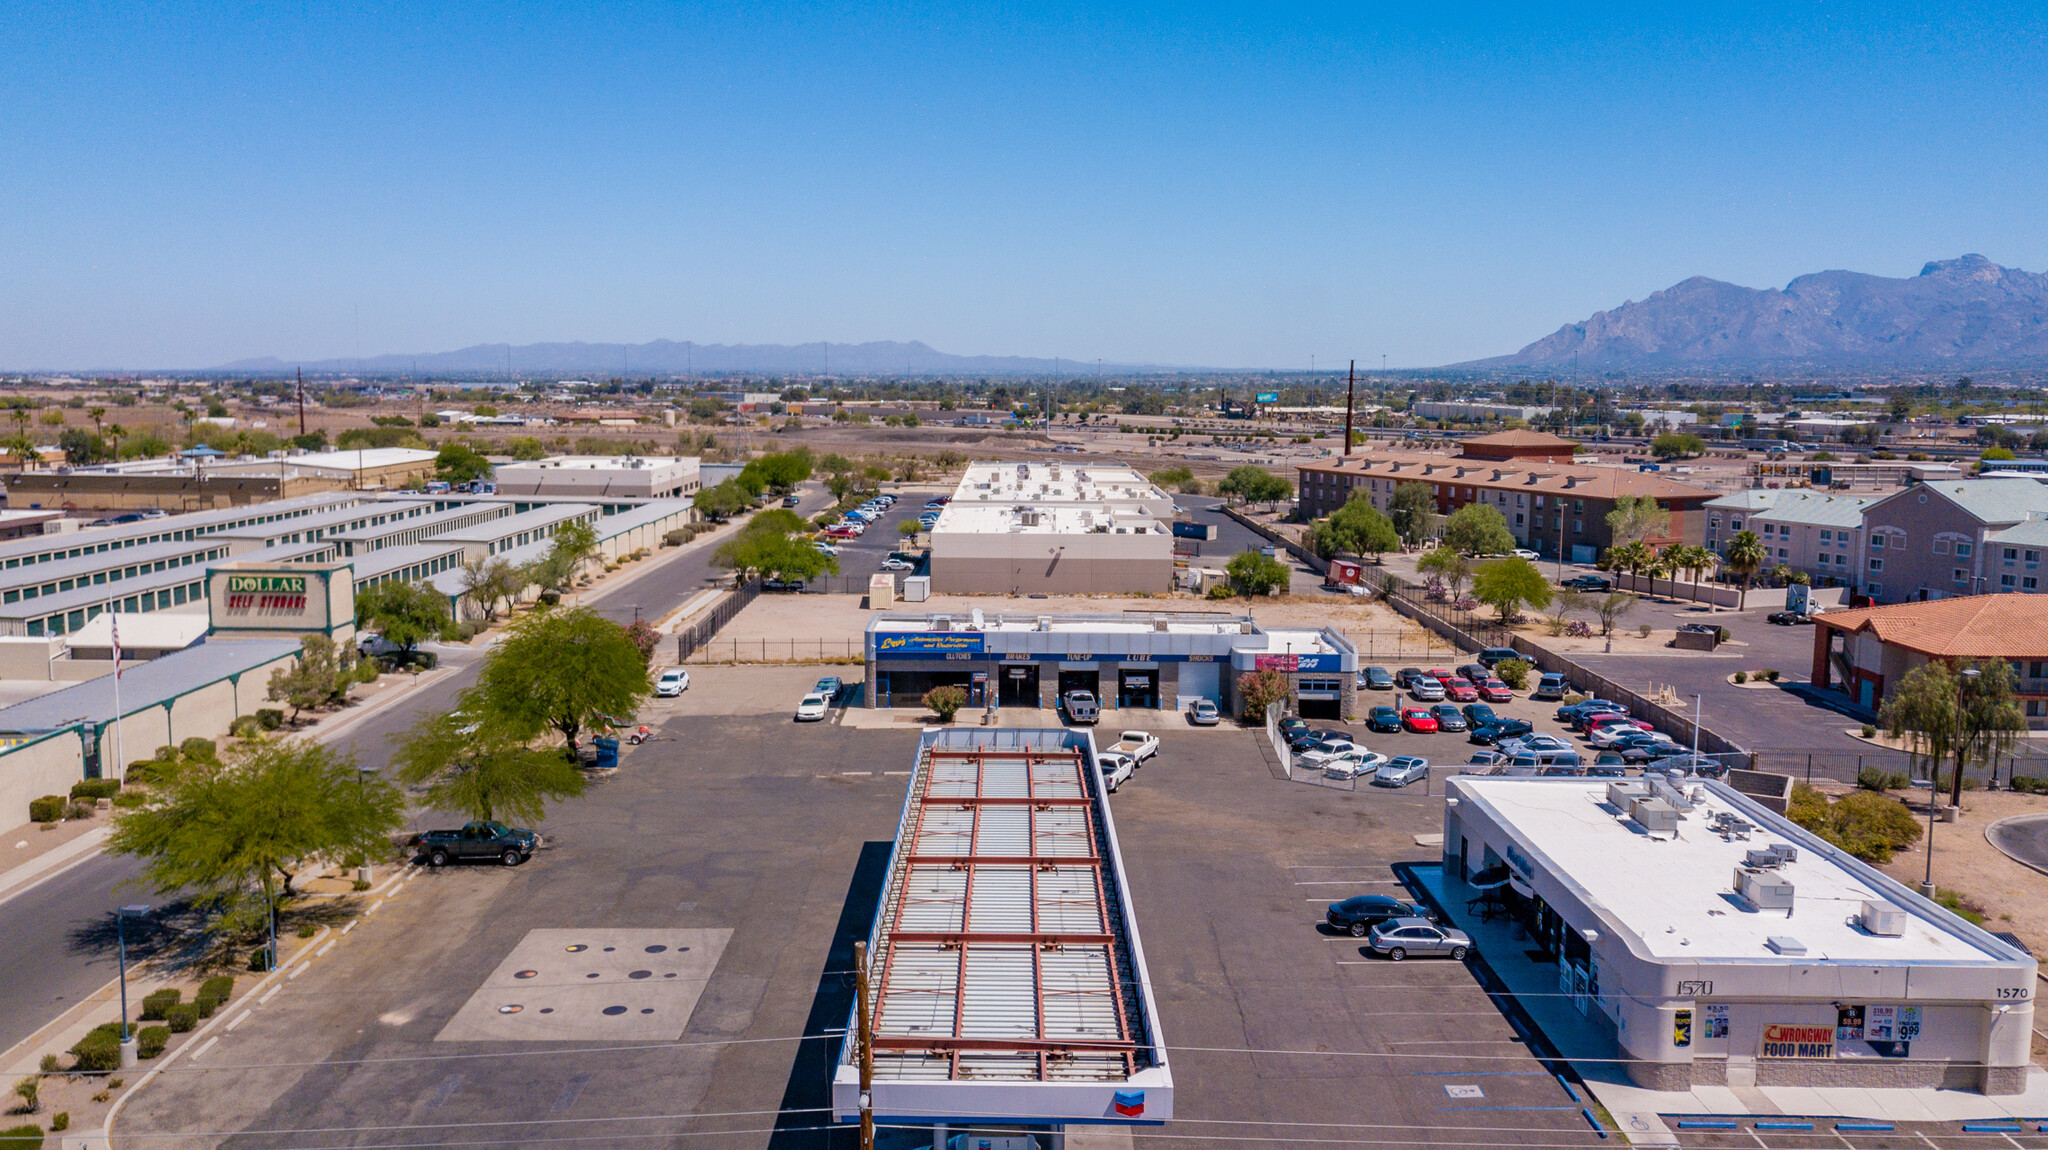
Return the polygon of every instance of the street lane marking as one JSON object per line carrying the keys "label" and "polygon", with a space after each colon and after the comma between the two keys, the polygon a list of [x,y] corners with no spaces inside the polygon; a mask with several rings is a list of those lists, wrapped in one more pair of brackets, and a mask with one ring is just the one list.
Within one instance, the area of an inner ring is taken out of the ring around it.
{"label": "street lane marking", "polygon": [[282,987],[282,983],[274,985],[268,991],[258,999],[258,1005],[268,1004],[266,1003],[281,991]]}
{"label": "street lane marking", "polygon": [[336,946],[338,942],[338,939],[331,939],[327,942],[314,953],[315,958],[322,957]]}
{"label": "street lane marking", "polygon": [[344,926],[340,933],[345,935],[359,924],[360,919],[354,919]]}
{"label": "street lane marking", "polygon": [[224,1033],[230,1032],[253,1015],[253,1007],[245,1010],[238,1016],[228,1023],[224,1028]]}
{"label": "street lane marking", "polygon": [[369,906],[364,912],[364,916],[374,913],[383,904],[383,900],[381,899]]}
{"label": "street lane marking", "polygon": [[308,969],[308,963],[301,963],[287,976],[286,981],[294,980],[302,974]]}
{"label": "street lane marking", "polygon": [[189,1056],[188,1061],[195,1061],[205,1054],[212,1046],[219,1041],[219,1036],[213,1036],[201,1045]]}

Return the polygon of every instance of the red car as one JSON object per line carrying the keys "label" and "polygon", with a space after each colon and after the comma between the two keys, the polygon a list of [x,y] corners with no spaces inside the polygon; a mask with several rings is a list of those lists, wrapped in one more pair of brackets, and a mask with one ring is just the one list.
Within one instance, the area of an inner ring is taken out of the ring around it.
{"label": "red car", "polygon": [[1461,678],[1457,673],[1448,669],[1439,668],[1428,670],[1427,675],[1442,682],[1447,683]]}
{"label": "red car", "polygon": [[1409,731],[1415,733],[1436,733],[1439,729],[1438,722],[1431,712],[1424,709],[1416,708],[1403,711],[1402,720],[1404,727]]}
{"label": "red car", "polygon": [[823,533],[824,537],[830,539],[850,540],[856,538],[858,533],[846,528],[835,527],[827,529]]}
{"label": "red car", "polygon": [[1491,703],[1511,702],[1513,698],[1512,690],[1501,680],[1496,678],[1490,678],[1479,684],[1477,689],[1480,697],[1485,701]]}
{"label": "red car", "polygon": [[1630,725],[1646,731],[1653,731],[1655,727],[1651,723],[1624,715],[1612,714],[1597,717],[1585,726],[1584,733],[1590,735],[1604,727],[1617,724]]}
{"label": "red car", "polygon": [[1479,701],[1479,692],[1471,682],[1460,677],[1441,679],[1448,698],[1452,701],[1462,703]]}

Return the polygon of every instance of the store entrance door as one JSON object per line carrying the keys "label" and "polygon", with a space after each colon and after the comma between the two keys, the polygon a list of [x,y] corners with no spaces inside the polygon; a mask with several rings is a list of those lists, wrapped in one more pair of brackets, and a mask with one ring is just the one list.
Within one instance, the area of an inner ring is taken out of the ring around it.
{"label": "store entrance door", "polygon": [[1137,669],[1119,669],[1118,674],[1118,707],[1123,708],[1137,708],[1156,709],[1159,705],[1157,670],[1151,668]]}
{"label": "store entrance door", "polygon": [[1023,707],[1036,708],[1040,706],[1039,668],[1035,665],[1005,665],[999,668],[999,705],[1006,707]]}

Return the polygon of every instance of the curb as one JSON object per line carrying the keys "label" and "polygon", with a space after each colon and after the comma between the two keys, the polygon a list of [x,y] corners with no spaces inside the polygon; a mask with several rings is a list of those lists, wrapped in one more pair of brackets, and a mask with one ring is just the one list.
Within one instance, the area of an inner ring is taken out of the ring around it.
{"label": "curb", "polygon": [[2000,844],[1993,836],[1994,831],[2007,824],[2021,821],[2048,818],[2041,814],[2010,816],[1997,820],[1986,826],[1983,833],[1986,841],[2003,855],[2017,864],[2044,875],[2048,875],[2048,868],[2017,857]]}

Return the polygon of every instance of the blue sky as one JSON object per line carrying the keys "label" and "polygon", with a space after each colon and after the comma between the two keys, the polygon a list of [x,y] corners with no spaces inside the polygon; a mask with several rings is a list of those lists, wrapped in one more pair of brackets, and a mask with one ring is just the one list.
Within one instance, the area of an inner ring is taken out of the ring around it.
{"label": "blue sky", "polygon": [[777,342],[921,339],[950,352],[1290,368],[1343,360],[1424,366],[1508,352],[1568,322],[1699,274],[1762,287],[1828,267],[1910,276],[1927,260],[1977,251],[2011,267],[2048,268],[2048,20],[2040,6],[1857,5],[1790,1],[1776,4],[1203,6],[355,5],[8,5],[0,22],[0,367],[198,367],[261,354],[303,359],[547,340]]}

